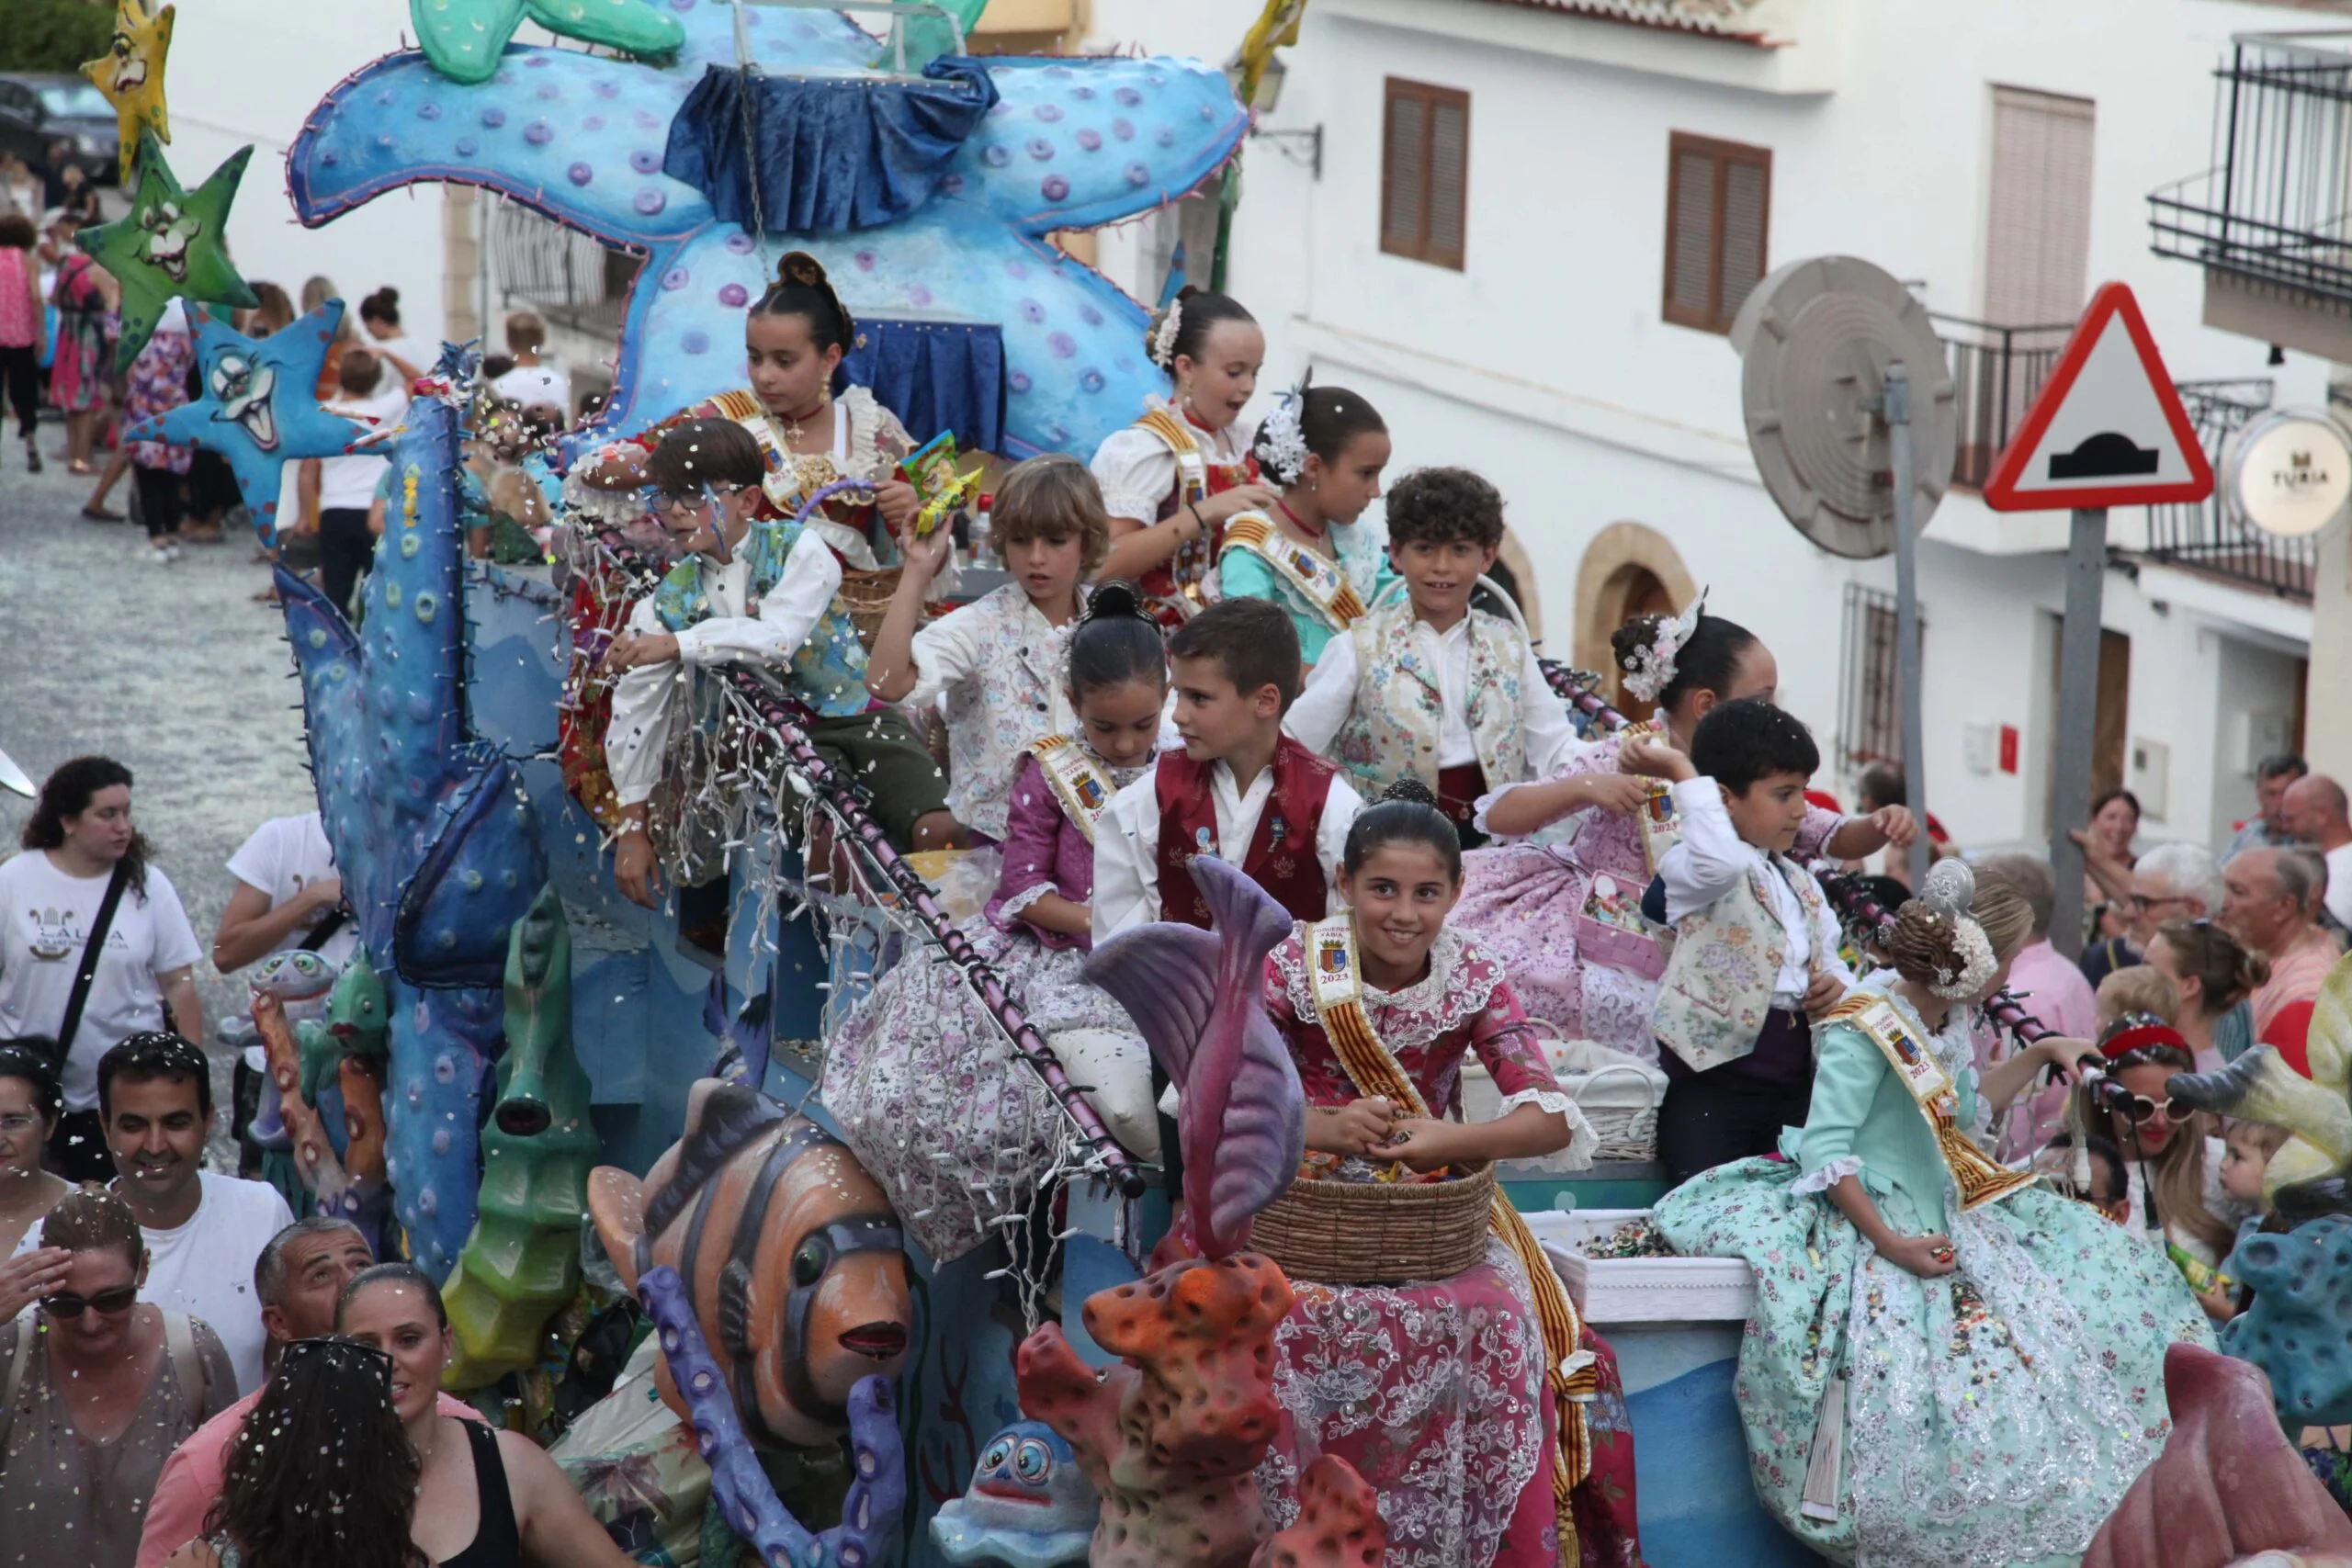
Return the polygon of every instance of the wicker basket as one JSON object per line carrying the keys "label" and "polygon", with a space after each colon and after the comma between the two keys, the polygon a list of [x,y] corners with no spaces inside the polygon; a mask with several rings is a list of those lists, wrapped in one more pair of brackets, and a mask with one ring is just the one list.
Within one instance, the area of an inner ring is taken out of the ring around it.
{"label": "wicker basket", "polygon": [[838,592],[863,642],[871,649],[902,576],[903,568],[892,567],[875,570],[845,570]]}
{"label": "wicker basket", "polygon": [[1596,1106],[1584,1100],[1584,1092],[1602,1078],[1616,1075],[1628,1075],[1653,1088],[1651,1078],[1640,1066],[1630,1065],[1612,1065],[1600,1067],[1585,1076],[1574,1088],[1579,1108],[1596,1134],[1595,1162],[1645,1162],[1657,1159],[1657,1102],[1654,1093],[1648,1104],[1637,1107]]}
{"label": "wicker basket", "polygon": [[1364,1183],[1327,1180],[1298,1180],[1253,1219],[1250,1247],[1273,1259],[1290,1277],[1330,1285],[1392,1284],[1448,1280],[1485,1259],[1497,1181],[1491,1166],[1466,1178],[1433,1183]]}

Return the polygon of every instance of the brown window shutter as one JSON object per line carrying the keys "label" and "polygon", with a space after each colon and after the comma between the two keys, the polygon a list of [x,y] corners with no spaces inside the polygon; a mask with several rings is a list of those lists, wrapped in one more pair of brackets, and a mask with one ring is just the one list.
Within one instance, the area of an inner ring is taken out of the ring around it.
{"label": "brown window shutter", "polygon": [[1670,139],[1662,315],[1669,322],[1712,332],[1727,332],[1739,308],[1769,267],[1770,150],[1676,133]]}
{"label": "brown window shutter", "polygon": [[1469,98],[1460,91],[1390,78],[1385,85],[1381,228],[1382,251],[1461,271],[1465,247]]}

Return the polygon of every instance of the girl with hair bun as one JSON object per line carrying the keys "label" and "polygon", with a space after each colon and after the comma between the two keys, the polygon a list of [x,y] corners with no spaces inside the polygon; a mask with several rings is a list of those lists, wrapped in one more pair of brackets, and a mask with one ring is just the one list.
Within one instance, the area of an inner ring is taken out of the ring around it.
{"label": "girl with hair bun", "polygon": [[[1277,1517],[1293,1506],[1300,1471],[1317,1453],[1346,1459],[1381,1495],[1391,1562],[1550,1567],[1560,1561],[1638,1562],[1632,1515],[1631,1440],[1589,1444],[1595,1480],[1573,1493],[1557,1461],[1564,1418],[1623,1435],[1627,1429],[1612,1358],[1574,1314],[1549,1270],[1534,1271],[1485,1215],[1464,1216],[1490,1235],[1484,1259],[1446,1280],[1375,1287],[1313,1280],[1293,1267],[1294,1306],[1275,1342],[1274,1395],[1286,1413],[1264,1471]],[[1266,962],[1264,1003],[1297,1068],[1308,1111],[1301,1181],[1422,1183],[1468,1176],[1486,1162],[1560,1154],[1589,1163],[1593,1135],[1571,1098],[1561,1090],[1499,965],[1447,923],[1460,889],[1461,852],[1455,829],[1420,781],[1402,778],[1355,818],[1346,836],[1339,886],[1347,907],[1327,919],[1300,923]],[[1460,1121],[1462,1065],[1473,1056],[1487,1069],[1502,1104],[1493,1120]],[[1578,1349],[1593,1351],[1592,1389],[1553,1376]],[[1314,1371],[1341,1361],[1357,1369],[1362,1386],[1329,1387]]]}
{"label": "girl with hair bun", "polygon": [[1380,479],[1393,450],[1385,424],[1365,399],[1343,389],[1303,387],[1289,396],[1260,426],[1252,449],[1261,475],[1283,492],[1270,509],[1239,512],[1227,522],[1217,559],[1219,593],[1227,597],[1258,597],[1279,603],[1290,613],[1300,637],[1304,667],[1312,669],[1331,636],[1347,630],[1395,580],[1381,533],[1357,523],[1366,507],[1382,494]]}
{"label": "girl with hair bun", "polygon": [[[1158,1152],[1148,1053],[1122,1010],[1079,973],[1091,948],[1096,823],[1117,792],[1148,773],[1156,751],[1169,675],[1162,634],[1132,583],[1101,584],[1069,637],[1060,682],[1075,726],[1023,747],[1011,789],[999,882],[981,916],[964,929],[1124,1144],[1148,1156]],[[876,1177],[934,1264],[944,1264],[986,1241],[985,1219],[1034,1199],[1031,1172],[1049,1168],[1060,1139],[1060,1112],[1037,1077],[1015,1060],[958,969],[942,959],[912,954],[896,965],[831,1037],[821,1096],[862,1164]],[[1001,1207],[981,1212],[973,1189],[990,1190]]]}
{"label": "girl with hair bun", "polygon": [[[1465,857],[1465,892],[1454,920],[1507,964],[1528,1010],[1546,1032],[1561,1039],[1589,1039],[1651,1063],[1659,1055],[1649,1021],[1665,957],[1657,929],[1641,919],[1636,905],[1672,830],[1662,763],[1651,740],[1686,752],[1700,720],[1723,702],[1775,695],[1779,672],[1771,650],[1747,627],[1704,610],[1704,593],[1679,616],[1639,615],[1616,630],[1611,642],[1630,694],[1655,704],[1651,719],[1570,751],[1552,773],[1537,781],[1496,789],[1476,802],[1475,823],[1495,841]],[[1898,807],[1867,816],[1810,810],[1791,855],[1796,860],[1860,858],[1889,844],[1907,845],[1916,833],[1908,811]]]}
{"label": "girl with hair bun", "polygon": [[1149,398],[1141,419],[1103,441],[1091,463],[1112,520],[1114,547],[1102,574],[1137,580],[1154,614],[1171,630],[1215,595],[1212,576],[1223,525],[1241,512],[1272,506],[1276,492],[1258,481],[1250,431],[1239,419],[1253,393],[1265,352],[1263,333],[1247,310],[1228,297],[1186,287],[1166,309],[1154,314],[1144,344],[1148,359],[1170,377],[1172,398]]}
{"label": "girl with hair bun", "polygon": [[2203,1310],[2162,1257],[2098,1213],[1993,1162],[1984,1151],[1993,1116],[2043,1068],[2072,1075],[2088,1042],[2048,1039],[1979,1074],[1969,1028],[1976,1008],[2002,985],[2032,925],[2024,896],[1988,869],[1980,882],[1962,861],[1945,860],[1900,909],[1885,947],[1894,972],[1867,980],[1814,1027],[1818,1066],[1806,1123],[1783,1134],[1779,1157],[1744,1159],[1703,1173],[1667,1195],[1653,1212],[1659,1231],[1679,1254],[1745,1258],[1773,1288],[1758,1292],[1735,1384],[1758,1495],[1773,1517],[1809,1548],[1838,1562],[1998,1565],[2077,1558],[2156,1453],[2166,1427],[2163,1363],[2170,1342],[2214,1343]]}

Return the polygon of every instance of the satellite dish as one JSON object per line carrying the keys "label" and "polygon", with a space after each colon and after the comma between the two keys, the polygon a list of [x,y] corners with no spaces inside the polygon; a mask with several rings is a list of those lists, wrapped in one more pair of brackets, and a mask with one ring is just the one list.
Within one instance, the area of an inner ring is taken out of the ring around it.
{"label": "satellite dish", "polygon": [[1908,372],[1913,478],[1910,527],[1923,530],[1947,489],[1956,457],[1956,398],[1943,347],[1917,297],[1883,269],[1856,257],[1826,256],[1794,262],[1773,272],[1747,296],[1731,329],[1731,342],[1743,359],[1743,407],[1752,454],[1768,492],[1799,531],[1825,550],[1849,558],[1882,558],[1896,547],[1896,513],[1890,430],[1883,402],[1888,367],[1900,363]]}
{"label": "satellite dish", "polygon": [[2229,514],[2242,525],[2281,538],[2310,537],[2341,517],[2352,504],[2352,437],[2330,412],[2283,408],[2266,412],[2230,436],[2222,452],[2220,490]]}

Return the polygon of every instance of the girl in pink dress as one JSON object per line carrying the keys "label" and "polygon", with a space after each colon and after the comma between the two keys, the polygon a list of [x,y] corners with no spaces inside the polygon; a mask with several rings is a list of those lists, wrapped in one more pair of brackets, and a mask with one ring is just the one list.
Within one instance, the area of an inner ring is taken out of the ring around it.
{"label": "girl in pink dress", "polygon": [[[1571,755],[1550,777],[1490,793],[1476,803],[1475,823],[1495,841],[1464,856],[1464,887],[1452,921],[1507,967],[1532,1022],[1547,1038],[1590,1040],[1653,1063],[1658,1056],[1649,1021],[1665,957],[1656,932],[1638,914],[1638,904],[1655,872],[1644,826],[1651,783],[1620,768],[1621,735],[1604,738]],[[1638,616],[1615,631],[1611,642],[1629,694],[1655,704],[1654,716],[1641,729],[1685,747],[1699,720],[1721,702],[1775,694],[1779,671],[1771,651],[1755,635],[1731,620],[1703,613],[1703,593],[1680,617]],[[1800,832],[1793,858],[1860,858],[1891,843],[1907,844],[1916,830],[1902,807],[1851,818],[1815,807]]]}
{"label": "girl in pink dress", "polygon": [[[1424,787],[1408,779],[1358,818],[1347,840],[1340,886],[1350,910],[1329,921],[1300,926],[1268,959],[1264,1002],[1296,1062],[1307,1107],[1306,1179],[1424,1181],[1479,1162],[1591,1148],[1592,1132],[1553,1077],[1500,964],[1446,922],[1461,886],[1458,838]],[[1387,1286],[1325,1284],[1294,1276],[1295,1305],[1275,1333],[1273,1390],[1283,1417],[1257,1479],[1278,1528],[1295,1521],[1300,1472],[1318,1454],[1342,1457],[1378,1491],[1389,1531],[1385,1568],[1557,1565],[1565,1554],[1554,1478],[1561,1435],[1547,1346],[1528,1273],[1510,1246],[1490,1235],[1485,1260],[1447,1280]],[[1589,1467],[1573,1497],[1574,1563],[1635,1564],[1631,1435],[1608,1348],[1584,1329],[1577,1346],[1593,1353],[1599,1388],[1576,1406]],[[1332,996],[1321,994],[1309,968],[1360,976],[1354,1006],[1430,1114],[1362,1093],[1325,1027]],[[1502,1096],[1497,1118],[1468,1125],[1457,1120],[1462,1062],[1475,1054]]]}

